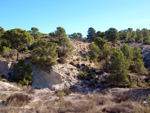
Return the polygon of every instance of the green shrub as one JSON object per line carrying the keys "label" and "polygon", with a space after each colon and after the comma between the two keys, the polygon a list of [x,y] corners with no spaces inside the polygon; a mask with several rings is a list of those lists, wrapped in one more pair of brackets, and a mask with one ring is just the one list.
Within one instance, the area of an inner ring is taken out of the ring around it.
{"label": "green shrub", "polygon": [[31,62],[36,65],[40,67],[40,68],[44,70],[48,70],[52,68],[53,65],[57,64],[57,56],[58,56],[56,51],[57,45],[56,43],[48,42],[43,40],[39,40],[38,42],[34,44],[34,49],[31,55]]}
{"label": "green shrub", "polygon": [[29,50],[27,46],[24,48],[25,52],[28,52]]}
{"label": "green shrub", "polygon": [[57,96],[60,97],[62,97],[66,95],[64,92],[57,92]]}
{"label": "green shrub", "polygon": [[70,41],[71,40],[67,37],[64,37],[60,38],[60,43],[59,41],[61,48],[61,50],[64,56],[65,54],[67,56],[72,54],[74,49],[74,47]]}
{"label": "green shrub", "polygon": [[98,58],[100,54],[100,50],[98,46],[93,42],[89,45],[90,51],[89,50],[90,59],[96,61]]}
{"label": "green shrub", "polygon": [[147,99],[149,106],[150,104],[150,95],[148,95],[148,101]]}
{"label": "green shrub", "polygon": [[91,58],[87,55],[85,55],[85,58],[88,60]]}
{"label": "green shrub", "polygon": [[13,72],[15,75],[15,81],[23,85],[28,85],[32,84],[32,80],[33,70],[30,64],[24,64],[26,63],[22,60],[21,60],[16,64],[14,66]]}
{"label": "green shrub", "polygon": [[85,72],[81,71],[79,71],[79,77],[84,80],[87,79],[87,76]]}
{"label": "green shrub", "polygon": [[6,79],[6,75],[2,74],[0,77],[4,79]]}
{"label": "green shrub", "polygon": [[138,87],[137,86],[132,79],[128,80],[130,81],[130,83],[129,87],[134,88]]}
{"label": "green shrub", "polygon": [[94,81],[91,81],[89,85],[90,87],[94,87],[95,85]]}

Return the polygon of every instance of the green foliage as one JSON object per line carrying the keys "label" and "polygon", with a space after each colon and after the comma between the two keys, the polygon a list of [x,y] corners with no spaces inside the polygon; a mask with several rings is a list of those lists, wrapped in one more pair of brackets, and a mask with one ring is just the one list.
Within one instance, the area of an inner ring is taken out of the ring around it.
{"label": "green foliage", "polygon": [[131,70],[140,74],[147,74],[147,71],[145,67],[144,68],[144,63],[142,59],[141,58],[142,56],[141,51],[138,47],[134,47],[132,50],[127,44],[123,44],[123,47],[122,45],[121,50],[124,54],[124,55],[132,67],[131,69],[133,69]]}
{"label": "green foliage", "polygon": [[140,29],[137,29],[136,31],[137,37],[136,38],[136,42],[143,42],[143,35],[141,33]]}
{"label": "green foliage", "polygon": [[134,61],[140,58],[140,60],[142,56],[141,51],[137,46],[133,48],[133,61]]}
{"label": "green foliage", "polygon": [[74,46],[70,43],[70,39],[67,37],[62,37],[60,40],[61,51],[64,56],[68,56],[68,55],[72,54],[73,50],[74,50]]}
{"label": "green foliage", "polygon": [[97,60],[97,58],[98,58],[100,54],[100,50],[98,46],[93,42],[92,42],[89,47],[90,48],[89,55],[91,60]]}
{"label": "green foliage", "polygon": [[90,82],[89,86],[92,87],[94,87],[95,86],[95,82],[94,81],[90,81]]}
{"label": "green foliage", "polygon": [[107,44],[104,44],[102,48],[104,49],[101,49],[100,54],[101,59],[103,59],[107,60],[111,53],[110,49]]}
{"label": "green foliage", "polygon": [[4,27],[3,29],[0,25],[0,39],[1,37],[2,36],[4,32]]}
{"label": "green foliage", "polygon": [[121,50],[128,61],[131,61],[133,57],[133,52],[131,48],[126,44],[124,44],[121,46]]}
{"label": "green foliage", "polygon": [[65,29],[61,27],[57,27],[57,29],[55,33],[58,39],[59,39],[59,43],[62,37],[66,37],[67,36],[66,33]]}
{"label": "green foliage", "polygon": [[2,74],[0,77],[4,79],[7,79],[5,74]]}
{"label": "green foliage", "polygon": [[146,40],[149,38],[149,30],[148,30],[145,28],[144,27],[141,31],[142,36],[143,34],[143,39]]}
{"label": "green foliage", "polygon": [[82,39],[82,34],[80,33],[74,33],[68,36],[68,37],[72,39],[76,39],[77,40]]}
{"label": "green foliage", "polygon": [[141,74],[147,74],[148,72],[146,68],[144,67],[144,63],[142,59],[139,58],[135,60],[133,66],[133,70],[138,73]]}
{"label": "green foliage", "polygon": [[25,53],[26,52],[30,51],[29,50],[27,46],[24,48]]}
{"label": "green foliage", "polygon": [[111,56],[110,62],[111,62],[109,66],[109,69],[111,73],[114,73],[118,75],[119,74],[124,73],[122,72],[127,72],[128,69],[130,64],[129,63],[126,59],[122,52],[118,50],[115,50]]}
{"label": "green foliage", "polygon": [[26,63],[22,60],[21,60],[16,64],[14,66],[13,72],[15,75],[15,81],[22,84],[23,85],[28,85],[32,83],[32,78],[33,72],[32,68],[30,64],[24,64]]}
{"label": "green foliage", "polygon": [[106,31],[106,36],[109,41],[113,41],[114,43],[117,42],[118,38],[119,40],[119,35],[116,29],[114,28],[110,28],[110,29]]}
{"label": "green foliage", "polygon": [[132,88],[136,88],[137,86],[132,79],[129,79],[130,84],[129,87]]}
{"label": "green foliage", "polygon": [[[30,34],[32,33],[25,31],[27,30],[23,30],[21,29],[17,28],[15,29],[9,30],[5,32],[4,33],[2,36],[2,46],[1,44],[2,48],[4,46],[8,47],[3,50],[7,50],[5,52],[7,53],[9,49],[8,48],[12,49],[16,49],[18,51],[21,51],[24,47],[29,46],[33,43],[34,39],[34,37]],[[18,60],[19,54],[19,52],[18,52],[17,56],[17,60]]]}
{"label": "green foliage", "polygon": [[90,56],[86,55],[85,56],[85,57],[88,61],[90,58]]}
{"label": "green foliage", "polygon": [[44,40],[40,40],[34,44],[34,49],[31,56],[31,62],[36,65],[40,67],[42,69],[47,70],[53,68],[51,67],[57,63],[56,59],[57,61],[57,51],[56,53],[57,44],[50,42],[48,42]]}
{"label": "green foliage", "polygon": [[150,95],[148,95],[148,101],[147,99],[149,106],[150,104]]}
{"label": "green foliage", "polygon": [[6,57],[8,57],[10,53],[10,51],[11,51],[9,47],[8,47],[2,46],[4,47],[0,47],[1,48],[0,51],[1,56]]}
{"label": "green foliage", "polygon": [[118,86],[124,86],[129,83],[129,81],[126,73],[121,73],[119,74],[115,74],[110,76],[111,81],[109,82],[113,85]]}
{"label": "green foliage", "polygon": [[130,64],[129,63],[126,59],[122,52],[118,50],[115,50],[111,56],[110,60],[110,64],[108,64],[109,72],[113,74],[112,77],[111,75],[113,81],[115,85],[118,85],[120,83],[125,83],[129,80],[127,80],[127,76],[125,75],[127,75]]}
{"label": "green foliage", "polygon": [[82,33],[77,33],[77,34],[79,38],[80,39],[84,38],[83,37]]}
{"label": "green foliage", "polygon": [[57,92],[57,96],[60,97],[64,97],[66,94],[63,92]]}
{"label": "green foliage", "polygon": [[4,39],[1,41],[1,47],[5,46],[6,47],[11,47],[11,43],[8,41]]}
{"label": "green foliage", "polygon": [[33,43],[34,39],[30,33],[25,30],[24,30],[17,28],[15,29],[14,29],[6,31],[2,37],[2,39],[6,40],[8,44],[9,43],[10,44],[10,48],[19,50],[25,46],[27,45],[31,45]]}
{"label": "green foliage", "polygon": [[50,31],[49,36],[54,37],[56,36],[55,32],[51,32]]}
{"label": "green foliage", "polygon": [[85,72],[81,71],[79,71],[79,74],[78,74],[81,79],[86,80],[87,78],[87,76]]}
{"label": "green foliage", "polygon": [[30,31],[31,33],[35,40],[36,38],[37,40],[41,38],[40,37],[42,36],[42,33],[40,33],[38,28],[34,27],[32,27]]}
{"label": "green foliage", "polygon": [[100,37],[96,37],[94,40],[95,44],[101,49],[103,49],[103,48],[106,43],[106,41]]}
{"label": "green foliage", "polygon": [[94,28],[90,27],[88,30],[88,33],[87,38],[91,40],[92,41],[93,41],[96,35],[96,32]]}
{"label": "green foliage", "polygon": [[150,37],[148,37],[144,42],[144,44],[150,44]]}
{"label": "green foliage", "polygon": [[78,37],[77,33],[74,33],[68,36],[72,39],[80,40],[79,39],[79,35]]}

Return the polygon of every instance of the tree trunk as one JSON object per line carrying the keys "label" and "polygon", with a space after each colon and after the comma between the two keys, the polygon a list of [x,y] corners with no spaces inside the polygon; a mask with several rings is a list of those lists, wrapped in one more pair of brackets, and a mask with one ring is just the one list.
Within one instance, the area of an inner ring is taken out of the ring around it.
{"label": "tree trunk", "polygon": [[137,86],[139,86],[139,77],[137,77]]}
{"label": "tree trunk", "polygon": [[17,62],[19,59],[19,52],[17,50]]}

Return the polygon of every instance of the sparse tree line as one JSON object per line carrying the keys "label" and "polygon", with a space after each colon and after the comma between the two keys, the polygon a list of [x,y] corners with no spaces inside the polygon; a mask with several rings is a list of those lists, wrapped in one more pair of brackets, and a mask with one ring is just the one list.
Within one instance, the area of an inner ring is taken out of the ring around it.
{"label": "sparse tree line", "polygon": [[105,39],[106,40],[114,42],[118,42],[116,41],[120,40],[124,42],[135,42],[139,43],[150,44],[150,30],[149,30],[145,28],[144,28],[140,30],[141,29],[136,29],[135,32],[132,28],[124,29],[126,30],[117,31],[117,29],[113,28],[109,28],[108,30],[104,32],[99,31],[95,32],[97,31],[93,28],[91,26],[88,30],[88,32],[87,39],[91,41],[93,41],[96,37],[100,37]]}
{"label": "sparse tree line", "polygon": [[[139,42],[147,44],[150,44],[150,30],[145,29],[133,31],[131,27],[126,30],[123,30],[118,32],[115,28],[111,28],[104,32],[98,31],[96,32],[94,28],[90,27],[88,30],[88,34],[86,40],[91,42],[90,47],[89,45],[90,50],[87,56],[90,60],[94,61],[99,63],[101,60],[105,60],[105,64],[103,68],[107,72],[111,73],[112,84],[118,85],[127,84],[130,82],[130,78],[127,76],[129,72],[134,72],[140,74],[147,74],[148,70],[144,67],[144,63],[141,57],[141,52],[138,47],[130,48],[127,44],[123,44],[120,48],[113,48],[108,46],[107,43],[109,41],[115,44],[119,39],[123,42]],[[61,27],[57,27],[56,31],[48,33],[52,40],[48,41],[40,38],[47,34],[40,33],[38,28],[33,27],[28,31],[17,28],[5,31],[1,26],[0,29],[0,53],[1,57],[9,58],[16,53],[17,57],[17,60],[19,60],[19,53],[21,53],[28,50],[32,51],[31,57],[31,63],[42,69],[47,70],[51,69],[53,65],[57,64],[57,60],[60,63],[64,63],[68,55],[72,54],[74,47],[70,42],[70,38],[78,40],[83,38],[82,33],[74,33],[68,36],[67,35],[65,29]],[[21,59],[14,67],[14,73],[16,76],[15,80],[20,83],[25,85],[26,84],[31,84],[31,80],[33,73],[32,67],[24,63]],[[23,71],[15,71],[19,69]]]}

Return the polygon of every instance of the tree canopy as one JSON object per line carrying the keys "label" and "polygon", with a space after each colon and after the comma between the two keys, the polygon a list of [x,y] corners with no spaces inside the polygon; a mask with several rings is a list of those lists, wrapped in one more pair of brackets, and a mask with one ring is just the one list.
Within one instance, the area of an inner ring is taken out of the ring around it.
{"label": "tree canopy", "polygon": [[42,33],[40,33],[38,28],[34,27],[32,27],[30,31],[31,33],[35,40],[36,38],[37,40],[41,38],[40,37],[42,36]]}
{"label": "tree canopy", "polygon": [[19,50],[26,46],[31,45],[33,43],[34,39],[34,38],[30,33],[25,30],[24,30],[17,28],[15,29],[9,30],[4,33],[2,37],[2,39],[6,40],[6,43],[9,43],[9,46],[10,48]]}
{"label": "tree canopy", "polygon": [[133,58],[133,51],[127,44],[123,44],[121,47],[121,50],[128,61],[131,61]]}
{"label": "tree canopy", "polygon": [[109,72],[113,74],[112,77],[112,81],[114,85],[117,85],[126,83],[128,81],[127,76],[128,70],[130,65],[128,61],[126,59],[122,52],[123,51],[117,50],[115,50],[112,54],[110,59],[110,63],[108,67],[109,68]]}
{"label": "tree canopy", "polygon": [[32,83],[32,78],[33,72],[32,68],[30,64],[24,64],[26,63],[22,60],[21,60],[16,64],[14,66],[13,72],[15,75],[15,81],[22,84],[23,85],[31,85]]}
{"label": "tree canopy", "polygon": [[93,41],[96,35],[96,32],[94,28],[92,27],[91,26],[88,30],[88,33],[87,38],[91,40],[92,41]]}
{"label": "tree canopy", "polygon": [[108,28],[110,29],[106,31],[106,38],[110,41],[116,42],[119,38],[119,35],[116,29],[114,28]]}
{"label": "tree canopy", "polygon": [[67,36],[66,33],[65,29],[61,27],[57,27],[57,30],[55,32],[56,35],[59,40],[59,43],[62,37],[66,37]]}
{"label": "tree canopy", "polygon": [[72,53],[72,52],[74,48],[72,44],[70,43],[70,39],[67,37],[62,37],[60,40],[60,44],[61,48],[60,46],[62,54],[65,56],[67,56]]}
{"label": "tree canopy", "polygon": [[47,70],[53,68],[51,67],[57,63],[57,51],[56,53],[57,44],[52,42],[47,42],[46,40],[42,40],[42,39],[40,40],[34,44],[34,49],[31,56],[31,62],[39,67],[44,70]]}
{"label": "tree canopy", "polygon": [[98,46],[93,42],[89,45],[90,51],[89,50],[90,59],[93,60],[97,60],[97,58],[98,58],[100,54],[100,50]]}
{"label": "tree canopy", "polygon": [[3,29],[0,25],[0,39],[1,37],[4,32],[4,27]]}

